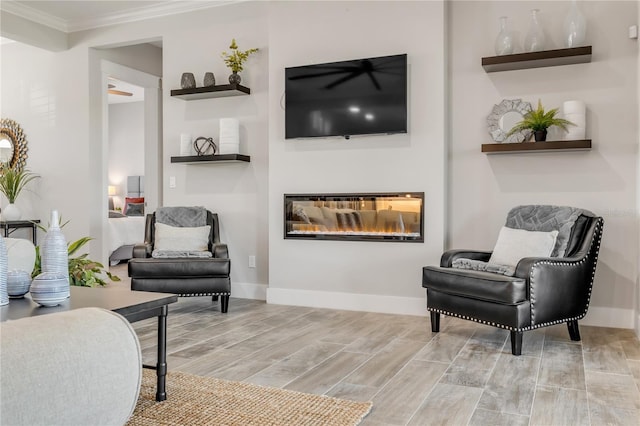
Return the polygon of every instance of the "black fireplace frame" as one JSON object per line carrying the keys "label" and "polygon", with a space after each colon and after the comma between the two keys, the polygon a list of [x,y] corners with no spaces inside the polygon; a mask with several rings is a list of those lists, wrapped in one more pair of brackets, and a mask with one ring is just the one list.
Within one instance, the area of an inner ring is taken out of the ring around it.
{"label": "black fireplace frame", "polygon": [[[424,202],[425,204],[424,192],[364,192],[360,193],[307,193],[283,194],[284,221],[283,225],[284,239],[303,240],[357,241],[424,243]],[[381,234],[375,235],[333,234],[325,234],[321,233],[313,234],[290,234],[288,227],[288,223],[293,217],[290,201],[346,201],[344,199],[373,198],[376,197],[417,198],[421,200],[419,218],[419,237]]]}

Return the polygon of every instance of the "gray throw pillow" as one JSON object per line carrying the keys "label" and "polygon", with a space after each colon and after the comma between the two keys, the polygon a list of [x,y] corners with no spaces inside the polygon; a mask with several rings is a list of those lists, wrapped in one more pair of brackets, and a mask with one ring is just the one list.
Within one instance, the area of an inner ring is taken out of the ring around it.
{"label": "gray throw pillow", "polygon": [[125,215],[118,211],[114,210],[109,210],[109,218],[121,218],[126,217]]}
{"label": "gray throw pillow", "polygon": [[129,203],[127,207],[127,211],[126,215],[129,216],[143,216],[144,214],[144,203]]}

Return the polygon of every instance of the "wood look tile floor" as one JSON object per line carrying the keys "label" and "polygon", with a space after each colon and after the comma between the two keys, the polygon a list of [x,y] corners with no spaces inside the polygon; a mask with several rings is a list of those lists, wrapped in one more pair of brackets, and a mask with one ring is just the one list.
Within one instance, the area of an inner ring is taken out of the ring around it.
{"label": "wood look tile floor", "polygon": [[[168,319],[168,366],[170,370],[363,401],[373,401],[373,408],[362,425],[640,425],[640,343],[632,330],[581,326],[582,342],[571,342],[565,324],[524,333],[522,356],[516,357],[510,354],[509,332],[450,317],[441,318],[441,333],[431,333],[428,317],[368,313],[266,304],[262,301],[231,298],[228,314],[221,314],[218,303],[207,297],[182,298],[170,307]],[[152,319],[133,324],[142,344],[144,361],[153,364],[156,353],[156,321]],[[118,268],[118,274],[124,278],[127,273]],[[126,278],[119,285],[129,285]]]}

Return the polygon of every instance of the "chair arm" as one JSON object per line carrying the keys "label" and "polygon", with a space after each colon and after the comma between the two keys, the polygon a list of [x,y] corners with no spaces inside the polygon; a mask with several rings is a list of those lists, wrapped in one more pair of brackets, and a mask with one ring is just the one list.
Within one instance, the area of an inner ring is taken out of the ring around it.
{"label": "chair arm", "polygon": [[[66,425],[125,424],[134,409],[138,397],[142,373],[142,360],[140,346],[135,332],[126,319],[116,313],[96,308],[84,308],[8,321],[0,323],[3,365],[0,371],[0,409],[3,425]],[[115,290],[100,290],[96,290],[108,293]]]}
{"label": "chair arm", "polygon": [[216,243],[218,244],[213,244],[212,249],[212,254],[214,258],[229,258],[228,249],[227,244],[221,243]]}
{"label": "chair arm", "polygon": [[487,262],[491,256],[492,252],[488,251],[482,251],[459,249],[454,249],[446,251],[442,254],[440,264],[441,267],[451,267],[454,260],[458,258],[464,258],[481,261]]}
{"label": "chair arm", "polygon": [[132,256],[133,254],[133,258],[146,258],[151,257],[152,249],[152,245],[147,243],[140,243],[142,244],[138,244],[134,245],[133,251]]}
{"label": "chair arm", "polygon": [[532,325],[582,318],[587,312],[595,271],[595,259],[587,255],[568,258],[522,258],[516,268],[515,276],[526,279],[531,307]]}

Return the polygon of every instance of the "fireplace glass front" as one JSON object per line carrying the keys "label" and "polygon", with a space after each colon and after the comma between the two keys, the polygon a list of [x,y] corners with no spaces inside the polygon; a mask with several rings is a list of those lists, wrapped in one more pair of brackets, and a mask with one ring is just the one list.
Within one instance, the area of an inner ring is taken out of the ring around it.
{"label": "fireplace glass front", "polygon": [[285,228],[284,239],[310,239],[401,242],[424,242],[424,223],[424,192],[399,192],[395,193],[326,194],[284,194]]}

